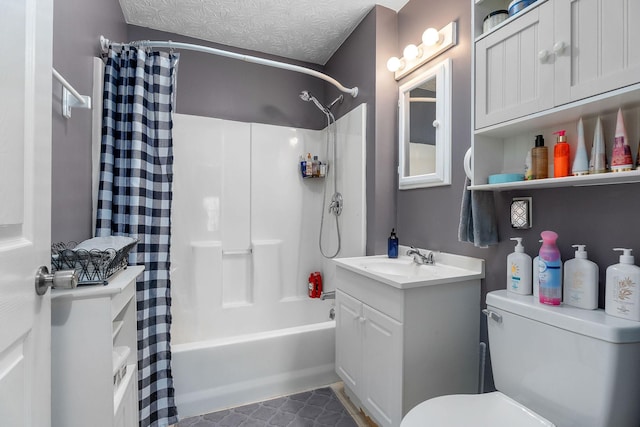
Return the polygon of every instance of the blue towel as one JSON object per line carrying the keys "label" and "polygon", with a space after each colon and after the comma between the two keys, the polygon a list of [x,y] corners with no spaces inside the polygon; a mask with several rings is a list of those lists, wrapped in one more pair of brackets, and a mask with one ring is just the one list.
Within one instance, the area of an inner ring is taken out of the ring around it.
{"label": "blue towel", "polygon": [[467,176],[465,183],[461,206],[460,221],[458,236],[459,241],[471,243],[480,248],[485,248],[491,245],[498,243],[498,233],[494,202],[494,195],[492,191],[474,191],[467,189],[471,184],[470,180]]}

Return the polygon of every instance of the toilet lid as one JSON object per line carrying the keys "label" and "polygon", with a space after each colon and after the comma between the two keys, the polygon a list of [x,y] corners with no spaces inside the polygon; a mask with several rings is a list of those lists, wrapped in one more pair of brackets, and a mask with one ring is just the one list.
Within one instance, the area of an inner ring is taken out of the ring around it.
{"label": "toilet lid", "polygon": [[500,392],[493,392],[476,395],[449,395],[430,399],[418,405],[409,411],[402,421],[400,427],[469,427],[473,426],[480,427],[555,427],[552,423]]}

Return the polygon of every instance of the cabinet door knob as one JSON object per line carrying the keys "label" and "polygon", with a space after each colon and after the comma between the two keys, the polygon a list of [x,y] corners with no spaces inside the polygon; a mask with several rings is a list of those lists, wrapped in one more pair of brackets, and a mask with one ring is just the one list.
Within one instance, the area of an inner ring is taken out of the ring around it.
{"label": "cabinet door knob", "polygon": [[432,124],[434,128],[438,128],[440,126],[440,122],[438,120],[434,120]]}
{"label": "cabinet door knob", "polygon": [[366,320],[364,316],[360,316],[358,319],[360,323],[364,323]]}
{"label": "cabinet door knob", "polygon": [[540,62],[545,62],[549,56],[549,51],[545,49],[541,50],[540,50],[538,54],[538,59],[539,57]]}
{"label": "cabinet door knob", "polygon": [[554,45],[553,50],[556,55],[559,55],[563,53],[566,47],[566,46],[565,42],[561,41],[554,43]]}

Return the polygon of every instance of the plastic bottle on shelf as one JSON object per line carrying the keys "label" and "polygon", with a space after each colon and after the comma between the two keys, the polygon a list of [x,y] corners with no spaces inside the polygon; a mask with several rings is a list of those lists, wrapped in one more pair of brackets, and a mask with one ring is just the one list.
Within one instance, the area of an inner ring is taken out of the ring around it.
{"label": "plastic bottle on shelf", "polygon": [[605,312],[612,316],[624,318],[629,320],[640,321],[640,289],[638,289],[640,282],[640,268],[634,264],[634,258],[631,254],[632,249],[614,248],[613,251],[623,251],[619,263],[609,266],[606,271],[606,281]]}
{"label": "plastic bottle on shelf", "polygon": [[315,177],[319,177],[320,175],[319,165],[318,156],[313,156],[312,167],[312,175]]}
{"label": "plastic bottle on shelf", "polygon": [[595,263],[587,259],[587,252],[584,250],[586,245],[572,245],[572,247],[577,248],[574,259],[566,261],[564,265],[564,294],[563,301],[565,304],[585,309],[596,309],[598,305],[598,286],[599,268]]}
{"label": "plastic bottle on shelf", "polygon": [[517,241],[514,251],[507,256],[507,289],[508,291],[523,295],[530,295],[532,292],[532,261],[530,256],[524,252],[524,247],[522,244],[522,238],[518,237],[509,239],[512,240]]}
{"label": "plastic bottle on shelf", "polygon": [[584,127],[583,122],[581,117],[577,125],[578,139],[575,157],[572,167],[572,175],[577,176],[585,175],[589,173],[589,163],[584,136]]}
{"label": "plastic bottle on shelf", "polygon": [[569,163],[570,165],[570,145],[567,143],[566,130],[561,130],[553,134],[558,134],[556,144],[554,147],[554,177],[564,177],[569,176],[570,170]]}
{"label": "plastic bottle on shelf", "polygon": [[306,162],[304,159],[303,155],[300,155],[299,157],[300,169],[301,174],[304,179],[307,175],[306,174]]}
{"label": "plastic bottle on shelf", "polygon": [[589,165],[589,173],[591,174],[606,173],[608,168],[605,147],[605,143],[601,120],[598,116],[596,123],[592,148],[591,157]]}
{"label": "plastic bottle on shelf", "polygon": [[556,245],[558,234],[552,231],[543,231],[541,235],[543,242],[539,252],[539,302],[550,305],[560,305],[562,298],[562,263],[559,250]]}
{"label": "plastic bottle on shelf", "polygon": [[543,135],[536,135],[535,146],[532,150],[532,157],[533,179],[541,179],[548,178],[548,149],[544,145],[544,140]]}
{"label": "plastic bottle on shelf", "polygon": [[621,109],[619,109],[617,114],[616,131],[615,130],[614,144],[612,152],[611,170],[614,172],[625,171],[630,171],[633,167],[633,160],[625,126]]}
{"label": "plastic bottle on shelf", "polygon": [[306,176],[309,177],[313,176],[313,163],[312,158],[310,153],[308,153],[306,161]]}

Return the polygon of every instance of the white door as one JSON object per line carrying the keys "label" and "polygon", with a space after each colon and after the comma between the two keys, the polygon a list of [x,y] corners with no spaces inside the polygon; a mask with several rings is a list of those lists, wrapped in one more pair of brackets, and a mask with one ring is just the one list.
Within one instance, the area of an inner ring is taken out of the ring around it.
{"label": "white door", "polygon": [[37,268],[42,265],[50,266],[50,204],[52,84],[52,25],[53,13],[51,0],[2,0],[0,11],[0,38],[3,42],[2,57],[0,61],[0,171],[0,425],[15,427],[46,427],[50,425],[50,295],[37,296],[34,289],[34,279]]}

